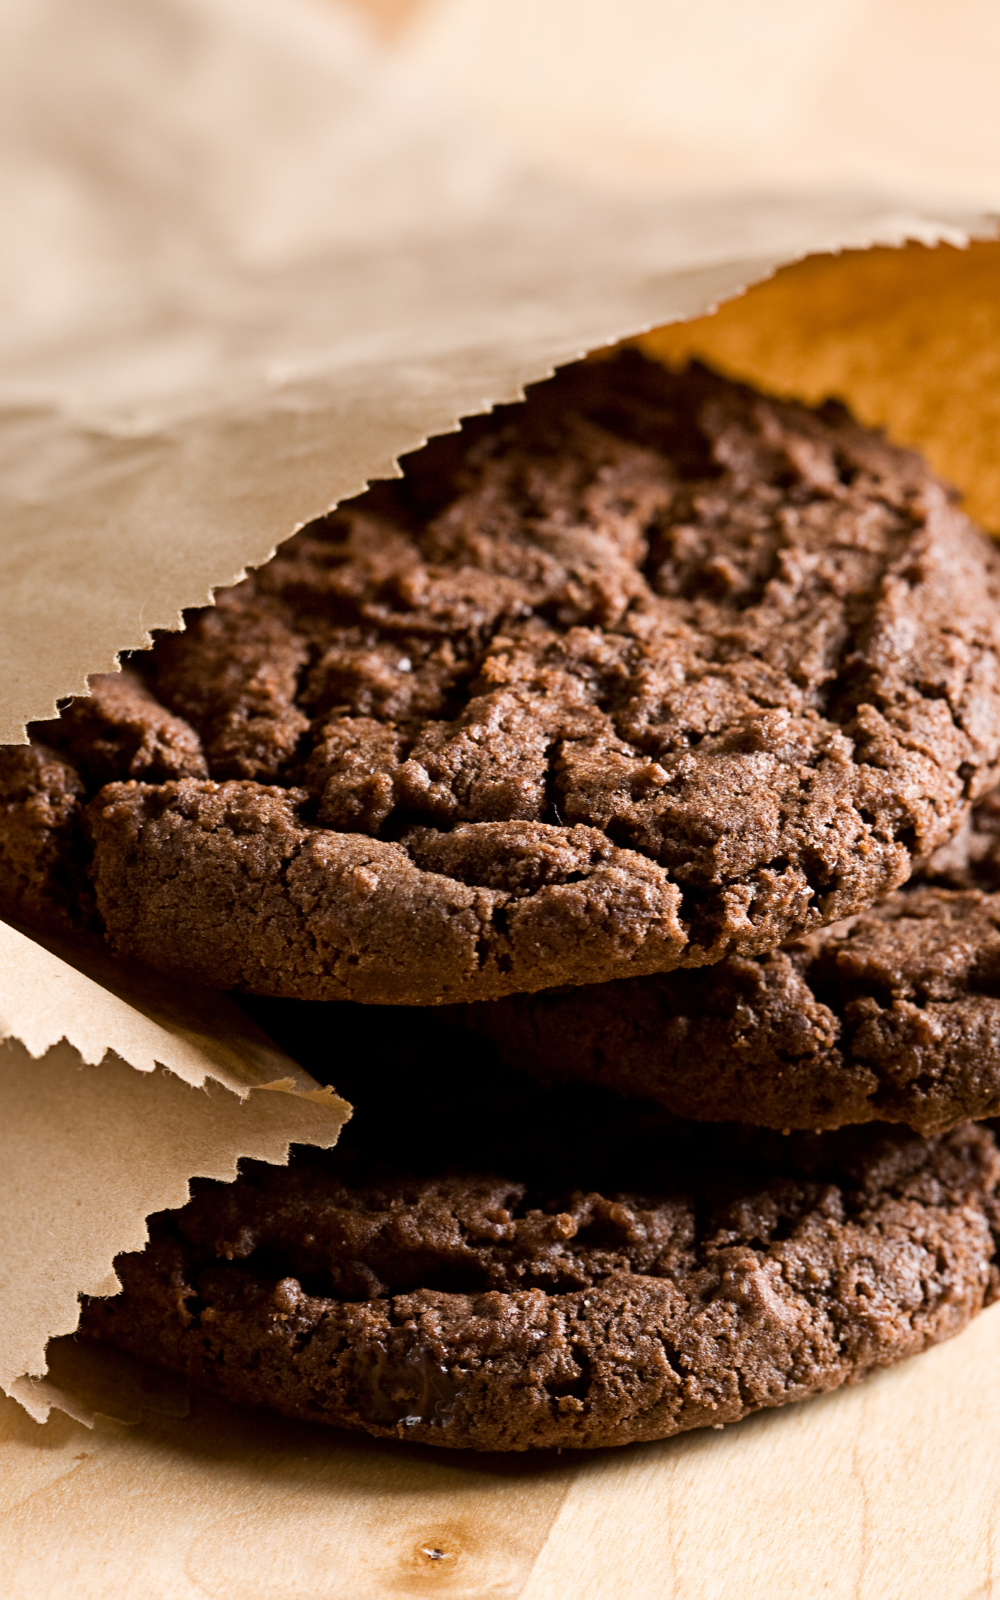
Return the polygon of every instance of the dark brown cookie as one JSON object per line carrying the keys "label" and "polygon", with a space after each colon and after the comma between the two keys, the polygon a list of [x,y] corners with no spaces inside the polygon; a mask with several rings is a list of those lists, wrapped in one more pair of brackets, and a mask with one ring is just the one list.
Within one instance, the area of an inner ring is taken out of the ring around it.
{"label": "dark brown cookie", "polygon": [[469,1058],[466,1034],[460,1075],[429,1088],[419,1071],[397,1084],[383,1067],[366,1082],[340,1084],[360,1107],[335,1153],[299,1152],[289,1170],[248,1163],[236,1184],[197,1182],[187,1207],[152,1219],[150,1246],[115,1263],[125,1292],[84,1306],[83,1328],[238,1401],[272,1407],[288,1415],[430,1444],[486,1450],[598,1446],[663,1437],[831,1390],[959,1332],[998,1291],[995,1240],[1000,1159],[992,1132],[970,1124],[932,1140],[882,1128],[786,1137],[751,1130],[671,1124],[659,1112],[573,1085],[550,1094],[523,1078],[502,1104],[503,1074]]}
{"label": "dark brown cookie", "polygon": [[31,924],[41,924],[55,931],[65,931],[87,920],[91,899],[85,868],[86,846],[82,825],[83,784],[76,769],[40,742],[27,746],[6,747],[0,754],[0,913]]}
{"label": "dark brown cookie", "polygon": [[463,1021],[496,1043],[510,1065],[551,1078],[577,1078],[657,1101],[678,1116],[782,1128],[830,1128],[876,1120],[903,1122],[924,1133],[939,1132],[966,1119],[1000,1116],[1000,794],[992,793],[976,810],[976,824],[924,864],[922,880],[893,895],[876,908],[761,957],[731,957],[709,968],[526,996],[465,1008]]}
{"label": "dark brown cookie", "polygon": [[918,457],[861,428],[835,405],[816,411],[766,398],[698,368],[677,376],[631,352],[568,369],[529,396],[408,458],[401,481],[380,486],[288,540],[273,560],[134,663],[155,696],[141,716],[160,720],[149,738],[114,710],[108,735],[78,702],[71,732],[44,724],[38,736],[87,768],[88,820],[97,907],[112,946],[180,977],[301,998],[426,1004],[575,985],[757,954],[871,905],[908,877],[912,859],[944,845],[994,777],[1000,750],[1000,562]]}
{"label": "dark brown cookie", "polygon": [[197,735],[190,726],[167,711],[134,672],[92,677],[90,695],[71,701],[57,721],[36,725],[32,745],[0,747],[0,915],[58,931],[95,924],[93,892],[86,872],[91,849],[83,817],[88,797],[112,779],[127,777],[160,783],[180,776],[207,777],[207,770]]}

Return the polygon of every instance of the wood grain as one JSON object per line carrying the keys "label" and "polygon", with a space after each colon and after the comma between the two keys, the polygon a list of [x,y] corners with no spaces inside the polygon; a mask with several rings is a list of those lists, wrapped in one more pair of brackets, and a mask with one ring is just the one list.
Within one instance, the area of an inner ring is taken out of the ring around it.
{"label": "wood grain", "polygon": [[729,1427],[642,1447],[584,1455],[493,1457],[400,1446],[337,1434],[196,1397],[190,1416],[148,1415],[134,1428],[101,1418],[92,1432],[62,1416],[41,1429],[10,1401],[0,1406],[0,1592],[26,1600],[102,1600],[118,1594],[146,1600],[371,1600],[439,1594],[453,1600],[856,1600],[996,1600],[1000,1593],[1000,1310],[993,1310],[959,1339],[857,1388]]}

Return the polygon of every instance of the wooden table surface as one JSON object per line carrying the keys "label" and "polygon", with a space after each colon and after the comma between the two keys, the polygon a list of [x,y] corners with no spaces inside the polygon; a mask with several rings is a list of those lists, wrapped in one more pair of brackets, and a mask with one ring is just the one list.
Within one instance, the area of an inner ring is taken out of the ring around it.
{"label": "wooden table surface", "polygon": [[615,1451],[496,1457],[383,1443],[297,1424],[198,1397],[189,1416],[147,1415],[134,1427],[100,1419],[94,1431],[58,1414],[42,1429],[11,1401],[0,1403],[0,1593],[22,1600],[205,1600],[391,1600],[394,1596],[441,1595],[456,1600],[924,1600],[986,1600],[1000,1595],[1000,1307],[987,1312],[961,1337],[856,1388],[717,1430]]}

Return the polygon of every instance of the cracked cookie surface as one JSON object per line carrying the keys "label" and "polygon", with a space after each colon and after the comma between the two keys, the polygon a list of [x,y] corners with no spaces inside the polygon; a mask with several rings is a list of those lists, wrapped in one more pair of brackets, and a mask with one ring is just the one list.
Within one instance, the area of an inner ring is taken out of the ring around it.
{"label": "cracked cookie surface", "polygon": [[[469,1056],[469,1035],[429,1046],[433,1072],[412,1055],[412,1029],[401,1057],[336,1077],[357,1111],[336,1152],[298,1151],[289,1170],[248,1162],[233,1185],[195,1180],[189,1205],[153,1219],[147,1249],[117,1259],[123,1294],[85,1304],[82,1328],[242,1403],[266,1405],[292,1416],[430,1444],[486,1450],[598,1446],[663,1437],[835,1389],[958,1332],[998,1291],[995,1240],[1000,1159],[991,1130],[969,1124],[931,1140],[882,1127],[785,1138],[757,1130],[674,1123],[660,1111],[577,1085],[550,1091]],[[371,1017],[360,1021],[358,1038],[378,1050]],[[313,1022],[331,1044],[329,1015]]]}
{"label": "cracked cookie surface", "polygon": [[508,998],[464,1010],[462,1020],[496,1044],[510,1065],[551,1078],[577,1078],[657,1101],[678,1116],[787,1128],[832,1128],[871,1121],[905,1122],[922,1133],[938,1132],[966,1119],[1000,1116],[1000,792],[992,791],[974,811],[973,824],[923,864],[918,879],[866,912],[760,957],[728,958],[710,968]]}
{"label": "cracked cookie surface", "polygon": [[[471,1000],[749,957],[868,907],[907,878],[912,861],[945,844],[994,777],[1000,748],[1000,582],[997,556],[922,462],[828,406],[816,411],[770,399],[697,368],[677,375],[632,352],[567,369],[528,396],[407,458],[400,482],[380,485],[289,539],[270,562],[132,663],[138,708],[110,707],[111,733],[79,702],[36,736],[85,785],[87,849],[98,917],[113,947],[171,973],[254,993],[416,1004]],[[57,849],[57,826],[14,805],[0,814],[0,833],[36,828],[40,862]]]}

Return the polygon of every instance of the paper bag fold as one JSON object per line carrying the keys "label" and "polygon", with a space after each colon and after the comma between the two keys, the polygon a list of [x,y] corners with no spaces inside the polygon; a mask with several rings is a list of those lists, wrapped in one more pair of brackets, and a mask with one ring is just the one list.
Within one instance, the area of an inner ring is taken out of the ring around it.
{"label": "paper bag fold", "polygon": [[44,1374],[46,1342],[78,1325],[79,1295],[117,1292],[112,1260],[121,1251],[143,1247],[148,1214],[185,1204],[192,1175],[232,1179],[241,1155],[284,1163],[292,1142],[334,1145],[351,1108],[330,1089],[322,1087],[271,1042],[224,996],[182,990],[85,944],[62,941],[63,951],[101,976],[101,982],[21,932],[0,922],[0,1079],[0,1178],[5,1224],[0,1245],[0,1385],[43,1421],[50,1404],[73,1405],[30,1376]]}

